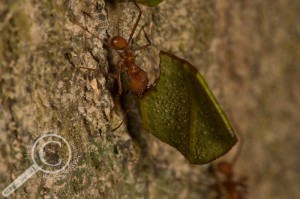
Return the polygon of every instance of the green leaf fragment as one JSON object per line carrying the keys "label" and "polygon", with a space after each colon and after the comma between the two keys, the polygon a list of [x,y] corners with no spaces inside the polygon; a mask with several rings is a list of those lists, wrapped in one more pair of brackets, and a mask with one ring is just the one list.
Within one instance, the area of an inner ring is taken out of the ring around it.
{"label": "green leaf fragment", "polygon": [[189,162],[193,164],[203,164],[208,163],[221,156],[231,149],[237,141],[237,139],[229,122],[201,74],[188,62],[168,53],[160,51],[160,76],[155,87],[153,87],[147,92],[143,96],[139,103],[139,108],[145,129],[162,141],[167,143],[175,148],[184,155]]}

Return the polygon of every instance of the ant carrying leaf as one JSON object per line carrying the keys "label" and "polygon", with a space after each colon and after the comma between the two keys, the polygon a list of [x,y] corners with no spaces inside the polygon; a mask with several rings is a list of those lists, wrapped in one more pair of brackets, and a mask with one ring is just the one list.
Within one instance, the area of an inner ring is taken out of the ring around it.
{"label": "ant carrying leaf", "polygon": [[151,43],[146,33],[144,31],[148,44],[132,49],[132,39],[141,18],[142,12],[137,3],[134,3],[139,11],[139,15],[127,40],[121,36],[115,36],[107,42],[103,41],[85,27],[81,25],[80,26],[94,36],[102,41],[106,45],[118,53],[119,59],[116,66],[119,95],[123,92],[120,74],[123,70],[129,78],[130,84],[130,90],[137,100],[144,126],[146,130],[164,142],[172,146],[182,153],[189,162],[195,164],[204,164],[212,161],[226,153],[238,141],[227,118],[208,86],[201,74],[188,62],[169,53],[160,51],[160,75],[153,85],[149,85],[148,74],[135,63],[135,52],[149,47]]}

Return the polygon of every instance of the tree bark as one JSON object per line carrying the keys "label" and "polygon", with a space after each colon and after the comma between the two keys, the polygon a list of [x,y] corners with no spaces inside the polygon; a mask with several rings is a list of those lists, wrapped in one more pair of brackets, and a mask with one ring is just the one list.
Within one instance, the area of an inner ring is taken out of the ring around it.
{"label": "tree bark", "polygon": [[[137,9],[133,3],[120,3],[112,4],[103,0],[81,1],[46,1],[13,1],[4,0],[0,4],[0,191],[33,164],[30,150],[41,135],[49,133],[55,133],[65,138],[71,146],[72,152],[71,162],[64,172],[46,175],[40,171],[26,182],[12,194],[10,198],[225,198],[218,178],[211,174],[210,165],[195,166],[190,164],[174,149],[143,131],[139,118],[130,117],[115,131],[111,132],[124,118],[121,102],[117,98],[113,79],[108,74],[119,57],[110,49],[104,48],[102,40],[118,35],[128,38],[138,13]],[[152,46],[138,53],[137,62],[149,75],[152,83],[158,75],[159,50],[168,51],[191,62],[203,74],[243,140],[242,152],[235,166],[237,176],[244,175],[248,177],[248,198],[295,198],[299,193],[298,187],[300,179],[298,169],[300,162],[295,153],[299,142],[297,131],[300,127],[299,114],[300,96],[296,89],[299,84],[300,27],[298,23],[300,3],[291,0],[285,1],[271,1],[247,0],[243,1],[201,0],[166,0],[156,7],[142,7],[143,15],[138,27],[135,42],[140,45],[146,42],[144,35],[139,33],[143,25],[152,42]],[[237,152],[234,148],[224,159],[229,160]],[[96,71],[80,68],[82,67],[97,69]]]}

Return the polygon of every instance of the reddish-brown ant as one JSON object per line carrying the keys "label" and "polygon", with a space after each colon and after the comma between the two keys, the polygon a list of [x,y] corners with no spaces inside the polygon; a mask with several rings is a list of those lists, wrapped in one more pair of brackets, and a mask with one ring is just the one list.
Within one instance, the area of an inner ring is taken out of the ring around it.
{"label": "reddish-brown ant", "polygon": [[[132,47],[132,39],[138,24],[141,18],[142,11],[136,2],[135,4],[139,11],[139,15],[134,25],[128,40],[127,40],[122,36],[113,36],[108,43],[99,38],[99,37],[80,24],[79,25],[88,32],[100,40],[106,45],[114,50],[119,54],[120,58],[116,65],[116,76],[118,83],[118,89],[119,87],[118,94],[121,95],[122,93],[122,88],[121,77],[120,75],[122,70],[127,73],[127,74],[130,79],[130,89],[133,94],[139,99],[141,98],[143,94],[148,88],[149,79],[147,73],[139,67],[136,63],[135,58],[136,56],[134,52],[144,49],[150,46],[151,42],[148,37],[143,28],[141,29],[143,30],[148,43],[145,45],[138,47],[134,49]],[[88,67],[84,69],[89,69]],[[85,67],[80,67],[83,68]]]}
{"label": "reddish-brown ant", "polygon": [[241,150],[242,144],[242,140],[240,137],[239,149],[238,147],[237,152],[234,157],[232,161],[228,162],[229,161],[223,161],[216,163],[216,168],[217,172],[221,174],[222,176],[221,186],[228,197],[230,199],[245,199],[246,191],[247,187],[246,182],[247,178],[245,176],[239,177],[241,178],[236,179],[236,176],[234,172],[234,165],[236,162]]}

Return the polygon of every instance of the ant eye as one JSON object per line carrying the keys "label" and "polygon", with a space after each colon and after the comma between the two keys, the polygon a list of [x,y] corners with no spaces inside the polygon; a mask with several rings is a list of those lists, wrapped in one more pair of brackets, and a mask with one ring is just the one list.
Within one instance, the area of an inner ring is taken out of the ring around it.
{"label": "ant eye", "polygon": [[127,40],[120,36],[116,36],[112,38],[111,43],[112,48],[114,48],[116,50],[122,50],[126,47],[128,43],[127,44]]}

